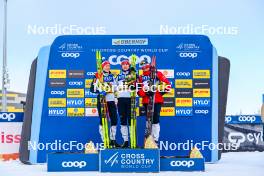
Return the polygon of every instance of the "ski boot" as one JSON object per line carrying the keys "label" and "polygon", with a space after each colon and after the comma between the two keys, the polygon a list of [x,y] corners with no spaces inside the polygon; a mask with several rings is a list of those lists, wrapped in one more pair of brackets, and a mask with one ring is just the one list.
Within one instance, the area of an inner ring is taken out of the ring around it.
{"label": "ski boot", "polygon": [[122,148],[129,148],[129,142],[128,141],[124,141],[124,142],[121,147]]}
{"label": "ski boot", "polygon": [[111,140],[110,142],[110,146],[113,148],[120,148],[121,146],[115,141],[117,140]]}

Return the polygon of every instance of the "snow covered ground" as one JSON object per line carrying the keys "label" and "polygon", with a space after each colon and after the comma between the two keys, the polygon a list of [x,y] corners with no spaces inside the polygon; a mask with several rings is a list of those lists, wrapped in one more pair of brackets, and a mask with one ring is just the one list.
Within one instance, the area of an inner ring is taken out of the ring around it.
{"label": "snow covered ground", "polygon": [[[164,172],[153,174],[149,173],[147,174],[141,173],[137,173],[125,174],[126,175],[162,175],[166,176],[170,175],[185,176],[220,176],[218,175],[225,176],[264,176],[264,152],[242,152],[240,153],[224,153],[221,160],[215,164],[206,164],[206,168],[205,172]],[[22,164],[18,161],[12,161],[4,162],[0,161],[0,176],[19,176],[23,175],[30,176],[81,176],[94,175],[92,176],[101,175],[125,175],[122,173],[118,174],[110,173],[88,172],[73,172],[49,173],[46,171],[47,167],[46,165],[26,165]]]}

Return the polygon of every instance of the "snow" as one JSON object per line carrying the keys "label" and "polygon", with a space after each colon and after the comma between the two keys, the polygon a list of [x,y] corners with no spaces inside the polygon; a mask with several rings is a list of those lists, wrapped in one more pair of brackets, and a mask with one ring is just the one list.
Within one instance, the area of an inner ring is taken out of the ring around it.
{"label": "snow", "polygon": [[[174,175],[181,176],[219,176],[217,175],[226,176],[237,176],[235,175],[244,176],[264,176],[264,152],[235,152],[233,153],[226,153],[222,154],[222,159],[218,163],[214,164],[206,164],[205,172],[171,172],[149,173],[129,173],[131,174],[126,173],[125,175],[157,175],[170,176]],[[49,173],[46,171],[47,167],[46,164],[40,165],[25,165],[17,161],[8,161],[6,162],[0,161],[0,176],[19,176],[23,175],[32,176],[83,176],[92,175],[96,176],[103,175],[124,175],[124,173],[111,173],[89,172],[57,172]]]}

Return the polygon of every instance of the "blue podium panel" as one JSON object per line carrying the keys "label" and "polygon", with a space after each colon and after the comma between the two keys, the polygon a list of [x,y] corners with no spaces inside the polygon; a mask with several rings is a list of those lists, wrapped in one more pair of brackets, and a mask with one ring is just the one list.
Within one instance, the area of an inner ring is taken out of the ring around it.
{"label": "blue podium panel", "polygon": [[102,150],[100,153],[100,171],[103,172],[159,172],[160,168],[160,154],[158,149],[109,149],[107,150]]}
{"label": "blue podium panel", "polygon": [[[49,51],[41,52],[38,58],[33,114],[31,137],[31,142],[37,144],[58,143],[62,144],[71,142],[75,144],[71,149],[57,148],[55,151],[45,145],[45,150],[36,148],[33,144],[30,151],[30,162],[35,163],[46,162],[46,153],[60,151],[69,151],[73,152],[81,150],[78,143],[85,143],[91,140],[95,143],[98,148],[102,147],[101,140],[98,131],[99,120],[96,107],[96,94],[91,93],[89,89],[91,81],[96,71],[96,64],[95,53],[97,50],[101,51],[103,57],[107,58],[111,65],[113,72],[120,70],[120,63],[124,58],[128,58],[134,53],[137,57],[137,68],[139,62],[144,59],[150,60],[154,54],[157,59],[157,69],[161,71],[170,81],[173,87],[170,93],[164,95],[164,104],[161,109],[160,126],[161,124],[160,143],[160,152],[161,156],[184,156],[188,155],[191,148],[183,148],[183,143],[192,146],[195,144],[206,144],[201,151],[204,156],[206,161],[213,162],[217,160],[218,153],[216,149],[208,147],[211,144],[216,144],[218,140],[218,129],[217,125],[218,117],[218,65],[217,54],[208,37],[200,35],[102,35],[98,36],[63,36],[57,37],[51,46]],[[138,145],[143,146],[145,122],[143,109],[138,98],[139,115],[137,124],[138,126]],[[118,127],[117,142],[123,142]]]}
{"label": "blue podium panel", "polygon": [[60,172],[87,171],[98,171],[99,169],[99,155],[97,154],[91,154],[73,153],[51,153],[47,155],[47,168],[48,172]]}

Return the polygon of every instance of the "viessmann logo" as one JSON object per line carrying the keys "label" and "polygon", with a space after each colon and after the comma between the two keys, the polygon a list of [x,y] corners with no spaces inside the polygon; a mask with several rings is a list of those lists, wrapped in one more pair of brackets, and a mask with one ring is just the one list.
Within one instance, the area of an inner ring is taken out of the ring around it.
{"label": "viessmann logo", "polygon": [[137,38],[133,39],[112,39],[112,45],[148,45],[148,39],[146,38]]}

